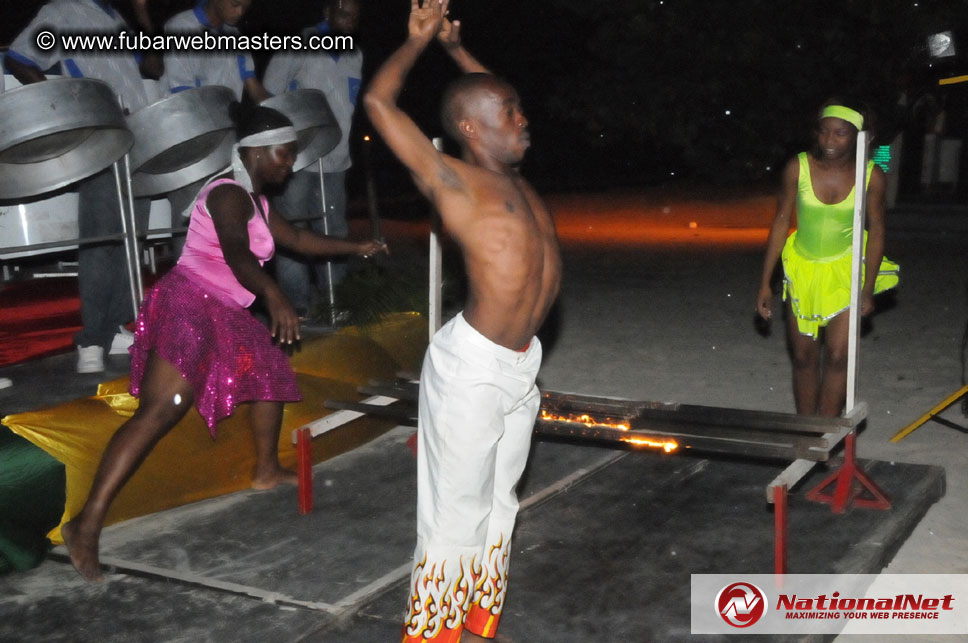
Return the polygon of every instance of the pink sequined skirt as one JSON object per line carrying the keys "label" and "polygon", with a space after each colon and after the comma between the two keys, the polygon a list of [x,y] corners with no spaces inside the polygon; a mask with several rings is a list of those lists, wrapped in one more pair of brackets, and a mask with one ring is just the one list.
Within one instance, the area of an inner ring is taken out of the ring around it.
{"label": "pink sequined skirt", "polygon": [[131,349],[131,394],[138,397],[149,354],[153,352],[176,367],[193,388],[196,406],[214,438],[216,423],[232,414],[237,404],[253,401],[300,401],[301,397],[296,379],[286,355],[273,341],[267,328],[243,308],[226,303],[199,286],[190,271],[177,265],[146,294],[139,313],[134,344]]}

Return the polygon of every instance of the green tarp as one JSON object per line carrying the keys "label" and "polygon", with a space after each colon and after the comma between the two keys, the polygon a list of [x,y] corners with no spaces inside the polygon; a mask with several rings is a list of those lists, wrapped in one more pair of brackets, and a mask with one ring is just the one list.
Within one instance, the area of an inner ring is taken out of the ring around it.
{"label": "green tarp", "polygon": [[64,465],[39,448],[3,427],[0,427],[0,574],[29,569],[41,563],[50,545],[46,534],[59,523],[65,504],[66,483]]}

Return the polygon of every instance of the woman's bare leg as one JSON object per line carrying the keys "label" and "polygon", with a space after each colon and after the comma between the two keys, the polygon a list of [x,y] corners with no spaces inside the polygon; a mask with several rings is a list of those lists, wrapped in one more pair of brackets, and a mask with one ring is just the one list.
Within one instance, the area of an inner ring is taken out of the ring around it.
{"label": "woman's bare leg", "polygon": [[849,328],[849,314],[845,312],[838,315],[829,322],[826,331],[823,361],[823,374],[821,382],[819,412],[821,416],[833,417],[838,416],[842,413],[846,399],[846,392]]}
{"label": "woman's bare leg", "polygon": [[281,427],[283,408],[283,402],[260,401],[252,404],[250,416],[256,451],[257,462],[251,488],[258,489],[269,489],[281,484],[288,484],[297,485],[298,477],[296,473],[281,466],[278,460],[278,443]]}
{"label": "woman's bare leg", "polygon": [[820,349],[819,340],[800,333],[797,324],[796,317],[788,303],[787,316],[787,334],[791,355],[793,371],[793,389],[797,413],[803,415],[813,415],[817,414],[820,385]]}
{"label": "woman's bare leg", "polygon": [[193,390],[174,366],[152,353],[148,359],[139,400],[139,408],[131,418],[121,426],[111,439],[103,455],[89,495],[81,512],[63,526],[62,533],[73,565],[82,576],[89,580],[97,580],[101,577],[98,553],[100,532],[110,505],[123,486],[159,440],[171,430],[193,404]]}

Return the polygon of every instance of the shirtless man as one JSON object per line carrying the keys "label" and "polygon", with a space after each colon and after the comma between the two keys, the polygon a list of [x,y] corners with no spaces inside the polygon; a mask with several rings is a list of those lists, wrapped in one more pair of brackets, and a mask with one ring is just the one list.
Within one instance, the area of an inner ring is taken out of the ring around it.
{"label": "shirtless man", "polygon": [[[525,466],[540,398],[535,382],[542,352],[536,335],[560,288],[561,264],[555,226],[543,202],[517,171],[530,141],[515,89],[487,72],[459,43],[459,23],[446,19],[447,0],[412,0],[408,39],[377,72],[364,99],[370,120],[412,175],[417,186],[439,211],[445,228],[461,248],[470,288],[464,310],[434,335],[426,355],[421,376],[419,405],[417,543],[404,641],[476,641],[494,638],[504,602],[511,534],[518,506],[515,488]],[[436,36],[465,74],[446,90],[441,111],[445,128],[462,146],[461,160],[441,153],[396,104],[404,79],[419,56]]]}

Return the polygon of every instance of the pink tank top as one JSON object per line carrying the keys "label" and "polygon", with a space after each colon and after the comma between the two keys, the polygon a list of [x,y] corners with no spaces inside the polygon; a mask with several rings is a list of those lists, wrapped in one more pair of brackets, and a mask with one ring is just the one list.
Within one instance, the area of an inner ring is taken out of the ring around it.
{"label": "pink tank top", "polygon": [[[218,179],[205,186],[199,194],[192,209],[186,242],[177,264],[192,272],[199,280],[199,285],[224,301],[246,307],[250,306],[255,299],[255,295],[243,287],[236,278],[224,258],[214,224],[206,204],[209,193],[216,187],[227,184],[243,187],[232,179]],[[274,243],[265,217],[268,212],[268,202],[265,196],[260,196],[261,212],[253,199],[254,214],[247,223],[249,248],[261,265],[274,255]]]}

